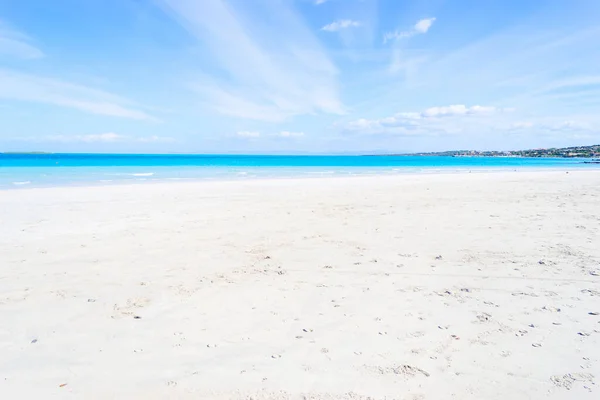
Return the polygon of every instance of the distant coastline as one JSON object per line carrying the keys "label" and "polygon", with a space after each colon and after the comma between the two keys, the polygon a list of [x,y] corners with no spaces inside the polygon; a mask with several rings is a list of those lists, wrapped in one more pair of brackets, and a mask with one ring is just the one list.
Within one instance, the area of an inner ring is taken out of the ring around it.
{"label": "distant coastline", "polygon": [[[600,144],[596,145],[566,147],[560,148],[542,148],[522,150],[514,150],[502,151],[494,150],[490,151],[470,150],[454,150],[435,152],[397,153],[379,154],[353,154],[356,156],[373,157],[400,156],[432,156],[455,157],[484,157],[507,158],[584,158],[593,160],[587,162],[600,163]],[[160,155],[171,156],[225,156],[264,157],[273,156],[278,157],[329,156],[325,154],[218,154],[206,153],[208,154],[191,153],[169,153],[167,154],[151,154],[156,156]],[[45,155],[66,154],[70,155],[103,156],[107,155],[116,156],[139,156],[144,154],[126,153],[61,153],[38,151],[13,151],[1,152],[0,150],[0,155]],[[350,154],[331,154],[331,156],[350,156]]]}
{"label": "distant coastline", "polygon": [[[524,150],[506,151],[488,151],[466,150],[460,150],[437,152],[429,152],[398,154],[390,154],[390,156],[397,156],[401,155],[408,156],[439,156],[462,157],[483,157],[532,158],[600,158],[600,145],[592,145],[590,146],[579,146],[559,148],[544,148]],[[591,162],[600,162],[600,160],[594,160]]]}

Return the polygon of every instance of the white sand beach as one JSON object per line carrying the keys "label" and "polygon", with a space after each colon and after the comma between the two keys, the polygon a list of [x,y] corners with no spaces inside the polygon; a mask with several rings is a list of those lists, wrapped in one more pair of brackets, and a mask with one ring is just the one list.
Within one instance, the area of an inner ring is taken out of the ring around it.
{"label": "white sand beach", "polygon": [[0,398],[164,399],[600,399],[600,171],[570,171],[473,173],[226,182],[167,183],[97,187],[0,190]]}

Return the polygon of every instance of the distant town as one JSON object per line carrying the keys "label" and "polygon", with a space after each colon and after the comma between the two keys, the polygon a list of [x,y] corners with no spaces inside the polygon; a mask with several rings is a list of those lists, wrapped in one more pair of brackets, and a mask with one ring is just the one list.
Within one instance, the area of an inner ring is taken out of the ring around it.
{"label": "distant town", "polygon": [[573,158],[593,158],[600,157],[600,145],[593,145],[589,146],[582,146],[559,148],[544,148],[524,150],[508,151],[487,151],[465,150],[446,151],[440,152],[416,153],[410,155],[431,156],[442,156],[465,157],[538,157]]}

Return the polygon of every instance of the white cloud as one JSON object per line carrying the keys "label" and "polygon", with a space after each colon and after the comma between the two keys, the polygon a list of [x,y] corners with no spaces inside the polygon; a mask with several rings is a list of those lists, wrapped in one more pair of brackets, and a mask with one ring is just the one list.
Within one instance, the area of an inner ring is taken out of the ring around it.
{"label": "white cloud", "polygon": [[[269,121],[280,121],[290,116],[322,112],[338,114],[345,112],[339,97],[337,83],[337,70],[315,36],[314,32],[307,27],[290,2],[258,2],[252,4],[252,12],[245,12],[246,2],[237,2],[222,0],[205,0],[198,2],[183,0],[159,0],[169,14],[192,35],[198,39],[199,45],[207,47],[196,65],[200,64],[203,71],[196,72],[199,77],[192,85],[194,90],[198,92],[206,106],[218,112],[231,116]],[[264,24],[262,17],[277,15],[277,19],[269,19],[269,24]],[[214,71],[209,75],[205,71]]]}
{"label": "white cloud", "polygon": [[61,142],[83,142],[87,143],[98,142],[114,142],[123,140],[126,137],[110,132],[108,133],[97,134],[81,135],[58,135],[48,136],[42,139],[42,141]]}
{"label": "white cloud", "polygon": [[7,26],[0,21],[0,56],[5,55],[7,56],[25,59],[35,59],[44,57],[44,53],[32,44],[31,45],[32,40],[26,35]]}
{"label": "white cloud", "polygon": [[418,34],[422,34],[427,33],[433,24],[436,18],[426,18],[418,21],[410,30],[406,31],[395,30],[384,34],[383,42],[386,43],[391,40],[397,40],[414,36]]}
{"label": "white cloud", "polygon": [[415,24],[414,29],[414,31],[418,33],[425,33],[429,30],[436,18],[427,18],[425,19],[420,20]]}
{"label": "white cloud", "polygon": [[514,129],[512,130],[519,129],[526,129],[531,128],[535,125],[531,122],[525,121],[519,121],[510,125],[510,129]]}
{"label": "white cloud", "polygon": [[[400,91],[408,98],[421,95],[426,90],[444,99],[447,93],[459,92],[464,99],[475,98],[489,103],[514,105],[520,110],[529,110],[541,115],[562,115],[572,113],[595,112],[600,104],[598,99],[600,78],[595,67],[600,61],[600,52],[594,40],[600,33],[599,26],[584,26],[569,24],[559,25],[553,30],[543,29],[544,19],[534,19],[480,38],[452,51],[427,51],[427,62],[422,63],[396,85],[391,85],[387,94],[373,102],[373,109],[383,102],[394,100]],[[401,60],[405,64],[414,58],[422,57],[422,53],[404,51]],[[438,92],[442,87],[444,94]]]}
{"label": "white cloud", "polygon": [[236,133],[237,136],[247,138],[256,138],[261,136],[259,131],[240,131]]}
{"label": "white cloud", "polygon": [[112,132],[106,132],[108,133],[80,135],[53,135],[41,137],[34,137],[24,138],[20,140],[43,142],[79,143],[104,143],[127,142],[129,143],[134,142],[146,143],[161,142],[173,142],[175,139],[168,137],[163,137],[155,135],[139,137],[133,136],[122,135]]}
{"label": "white cloud", "polygon": [[296,138],[304,136],[304,132],[282,131],[278,132],[278,133],[262,135],[259,131],[237,131],[236,136],[244,138],[274,137],[287,138]]}
{"label": "white cloud", "polygon": [[589,124],[580,121],[570,120],[566,120],[564,121],[546,126],[546,129],[554,131],[575,131],[590,130],[593,128]]}
{"label": "white cloud", "polygon": [[0,98],[11,100],[23,101],[47,104],[80,110],[94,114],[140,120],[154,121],[158,120],[144,112],[134,108],[135,104],[131,101],[112,94],[91,88],[62,81],[4,69],[0,69]]}
{"label": "white cloud", "polygon": [[335,21],[322,27],[321,30],[331,32],[336,32],[345,29],[353,27],[360,27],[361,23],[358,21],[351,20],[345,19],[346,20],[341,20]]}
{"label": "white cloud", "polygon": [[485,106],[474,105],[469,107],[464,105],[449,105],[451,106],[432,107],[419,112],[401,112],[389,117],[378,119],[360,119],[347,123],[344,128],[348,131],[364,133],[380,133],[410,135],[419,135],[445,133],[457,133],[463,131],[464,126],[472,126],[481,124],[481,118],[486,118],[493,115],[507,112],[507,109]]}
{"label": "white cloud", "polygon": [[175,139],[168,137],[160,136],[156,135],[152,135],[152,136],[143,137],[139,137],[135,138],[136,141],[144,143],[166,143],[175,142]]}
{"label": "white cloud", "polygon": [[494,107],[479,106],[477,105],[470,107],[463,105],[449,105],[451,106],[436,107],[428,108],[419,115],[423,118],[442,117],[447,116],[466,115],[492,113],[498,110]]}
{"label": "white cloud", "polygon": [[304,136],[304,132],[296,132],[286,131],[282,131],[278,133],[279,138],[280,137],[290,138],[293,137],[300,137]]}
{"label": "white cloud", "polygon": [[[508,128],[509,131],[515,132],[532,132],[540,134],[556,134],[578,132],[594,132],[597,130],[594,128],[600,126],[597,120],[595,122],[584,116],[580,116],[580,119],[565,119],[561,117],[542,117],[535,120],[535,122],[529,121],[517,121],[511,124]],[[501,125],[499,129],[504,129]]]}

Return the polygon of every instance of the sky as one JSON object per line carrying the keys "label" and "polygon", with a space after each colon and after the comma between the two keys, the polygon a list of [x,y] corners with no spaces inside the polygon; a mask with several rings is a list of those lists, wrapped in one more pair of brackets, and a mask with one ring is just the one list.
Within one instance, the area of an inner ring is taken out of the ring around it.
{"label": "sky", "polygon": [[498,150],[600,144],[600,0],[39,0],[0,0],[0,151],[155,153],[339,154],[434,151],[459,149]]}

